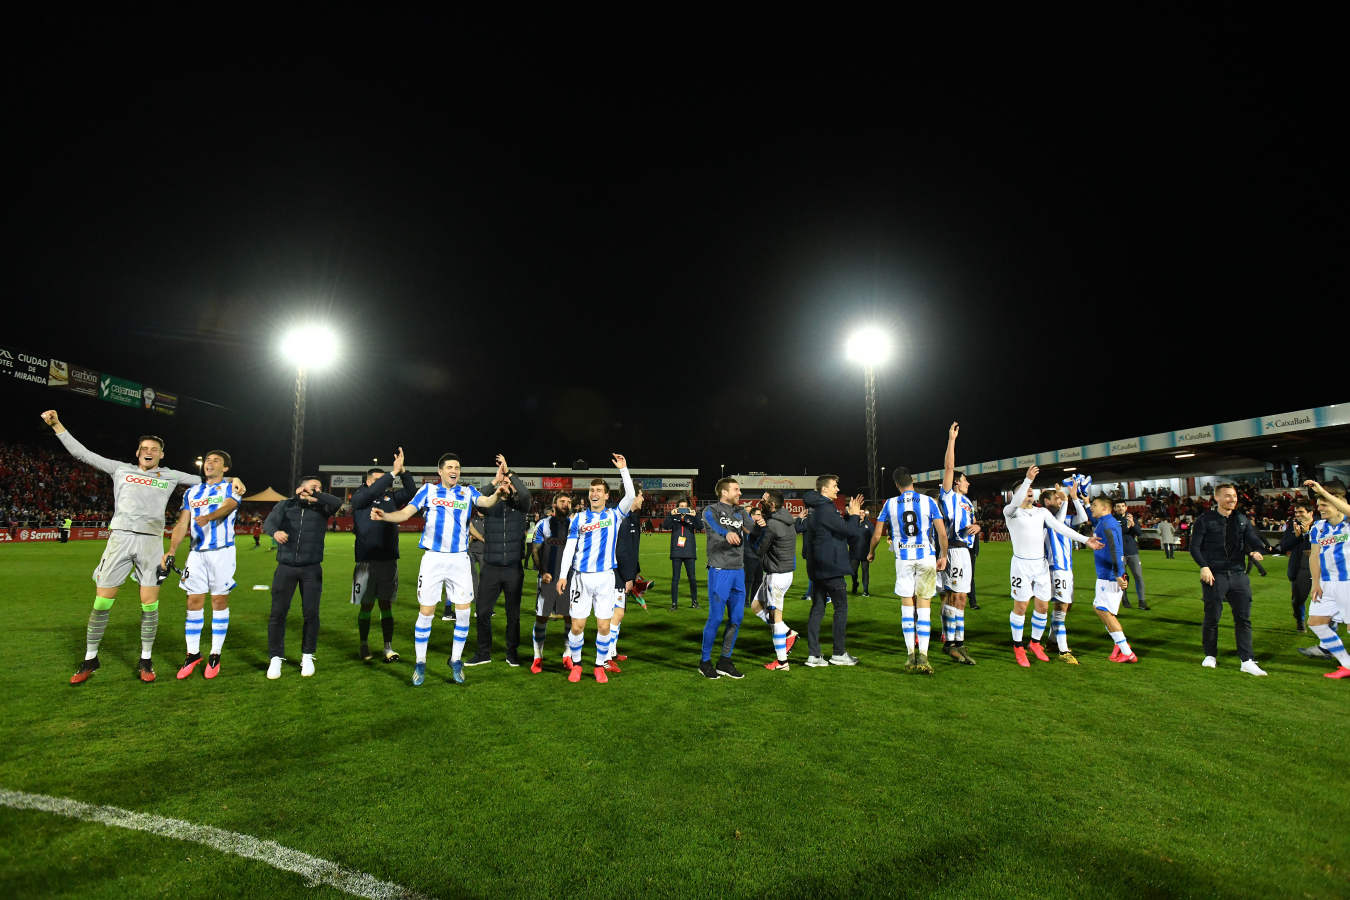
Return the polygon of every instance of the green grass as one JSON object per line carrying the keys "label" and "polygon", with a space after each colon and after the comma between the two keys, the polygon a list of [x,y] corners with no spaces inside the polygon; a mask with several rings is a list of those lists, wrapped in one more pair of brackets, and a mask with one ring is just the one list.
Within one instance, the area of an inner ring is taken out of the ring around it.
{"label": "green grass", "polygon": [[[1269,679],[1239,675],[1227,618],[1218,671],[1200,668],[1198,576],[1189,559],[1143,553],[1152,612],[1122,611],[1122,622],[1142,664],[1108,664],[1110,643],[1090,607],[1091,559],[1078,553],[1078,601],[1068,626],[1083,665],[1040,664],[1021,671],[1007,650],[1007,544],[986,545],[975,572],[983,609],[968,613],[968,644],[979,665],[957,668],[935,651],[936,677],[905,676],[889,554],[873,565],[872,597],[850,601],[850,650],[863,661],[857,669],[763,671],[772,654],[767,628],[748,615],[736,650],[744,681],[706,681],[695,672],[703,610],[669,611],[664,536],[644,541],[647,573],[659,579],[647,612],[632,605],[624,629],[625,672],[606,685],[567,683],[560,671],[561,625],[552,623],[545,675],[495,664],[468,670],[463,687],[449,681],[450,623],[435,622],[427,685],[409,686],[418,551],[406,537],[395,645],[408,656],[394,666],[356,659],[355,609],[347,603],[351,537],[330,535],[317,676],[303,680],[292,664],[278,683],[265,680],[268,595],[248,588],[270,582],[272,556],[243,546],[222,675],[213,682],[172,678],[183,651],[181,591],[171,581],[163,592],[155,685],[133,681],[139,634],[133,584],[122,590],[103,644],[103,669],[84,687],[66,684],[81,655],[100,542],[0,547],[6,593],[0,605],[6,675],[0,787],[123,807],[256,835],[439,897],[814,897],[839,895],[1337,897],[1350,895],[1344,790],[1338,779],[1348,685],[1319,677],[1329,666],[1295,654],[1311,638],[1292,632],[1282,558],[1255,584],[1255,647]],[[193,844],[34,812],[0,808],[0,894],[7,896],[329,896],[292,875]],[[788,620],[805,632],[804,572],[788,601]],[[288,649],[299,657],[299,599],[291,614]]]}

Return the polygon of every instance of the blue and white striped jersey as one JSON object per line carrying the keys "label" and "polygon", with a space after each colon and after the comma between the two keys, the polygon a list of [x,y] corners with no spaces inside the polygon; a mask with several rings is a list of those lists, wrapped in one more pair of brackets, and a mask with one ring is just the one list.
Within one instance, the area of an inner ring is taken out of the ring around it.
{"label": "blue and white striped jersey", "polygon": [[1340,522],[1334,525],[1324,519],[1320,519],[1312,524],[1309,534],[1311,543],[1318,554],[1321,580],[1329,582],[1341,582],[1350,581],[1350,567],[1347,563],[1347,542],[1350,542],[1350,517],[1343,517]]}
{"label": "blue and white striped jersey", "polygon": [[423,484],[409,504],[425,511],[425,522],[419,545],[424,550],[455,553],[467,551],[469,540],[469,524],[477,499],[483,495],[471,485],[458,484],[453,488],[447,488],[440,484]]}
{"label": "blue and white striped jersey", "polygon": [[[597,512],[588,508],[571,516],[568,537],[569,550],[574,544],[575,548],[571,562],[571,569],[583,573],[593,573],[613,570],[616,566],[616,544],[620,523],[629,515],[620,507],[613,507]],[[567,565],[567,556],[565,551],[563,565]]]}
{"label": "blue and white striped jersey", "polygon": [[877,522],[890,524],[892,548],[900,560],[908,561],[935,558],[936,552],[932,535],[934,521],[942,517],[936,500],[911,489],[886,501]]}
{"label": "blue and white striped jersey", "polygon": [[968,549],[973,548],[977,536],[964,534],[965,529],[974,523],[974,511],[973,504],[967,496],[954,490],[942,489],[940,494],[943,517],[947,520],[949,546],[955,546],[958,542]]}
{"label": "blue and white striped jersey", "polygon": [[[1045,554],[1051,569],[1062,571],[1072,571],[1072,555],[1073,541],[1047,526],[1045,530]],[[1074,517],[1065,515],[1060,521],[1072,528],[1075,521]]]}
{"label": "blue and white striped jersey", "polygon": [[546,517],[540,520],[536,525],[531,542],[533,544],[542,544],[547,538],[551,537],[550,519]]}
{"label": "blue and white striped jersey", "polygon": [[[234,546],[234,527],[237,510],[238,498],[233,489],[232,482],[221,481],[216,483],[203,483],[189,488],[184,492],[181,508],[190,512],[189,529],[192,549],[202,551],[215,550]],[[236,507],[226,517],[209,522],[204,528],[196,524],[195,519],[215,512],[228,498],[236,501]]]}

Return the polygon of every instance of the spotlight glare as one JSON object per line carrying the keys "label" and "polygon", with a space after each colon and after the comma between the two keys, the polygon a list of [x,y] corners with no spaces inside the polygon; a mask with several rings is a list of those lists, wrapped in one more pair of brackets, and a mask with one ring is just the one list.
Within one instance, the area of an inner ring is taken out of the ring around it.
{"label": "spotlight glare", "polygon": [[876,326],[867,326],[854,331],[847,340],[846,353],[850,360],[872,366],[876,366],[886,362],[890,355],[892,347],[892,342],[889,334]]}

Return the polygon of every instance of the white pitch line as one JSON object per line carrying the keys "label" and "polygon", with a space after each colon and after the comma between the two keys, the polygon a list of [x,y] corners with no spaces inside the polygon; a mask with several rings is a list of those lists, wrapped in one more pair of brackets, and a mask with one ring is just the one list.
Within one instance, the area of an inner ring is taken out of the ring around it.
{"label": "white pitch line", "polygon": [[65,798],[0,789],[0,804],[17,809],[42,811],[110,826],[145,832],[178,840],[198,843],[226,853],[260,861],[279,869],[297,874],[304,878],[308,886],[327,885],[349,894],[373,900],[429,900],[425,895],[345,866],[249,835],[109,806],[93,805]]}

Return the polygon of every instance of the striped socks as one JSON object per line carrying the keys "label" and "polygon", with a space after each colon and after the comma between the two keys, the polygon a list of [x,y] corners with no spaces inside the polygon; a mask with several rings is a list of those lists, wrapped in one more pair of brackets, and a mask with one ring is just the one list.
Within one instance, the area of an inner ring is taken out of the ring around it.
{"label": "striped socks", "polygon": [[200,637],[204,623],[204,610],[196,610],[188,609],[186,613],[185,633],[186,645],[186,651],[190,656],[200,653]]}
{"label": "striped socks", "polygon": [[958,612],[957,608],[949,604],[944,603],[941,608],[941,615],[945,640],[949,643],[954,643],[957,641],[956,632],[956,616]]}
{"label": "striped socks", "polygon": [[1046,614],[1033,610],[1032,619],[1031,640],[1038,643],[1041,641],[1047,624],[1047,618]]}
{"label": "striped socks", "polygon": [[1123,631],[1114,631],[1116,632],[1107,631],[1115,643],[1122,656],[1127,656],[1131,655],[1132,651]]}
{"label": "striped socks", "polygon": [[228,631],[230,616],[229,609],[227,607],[219,610],[213,610],[212,621],[211,655],[219,655],[223,646]]}
{"label": "striped socks", "polygon": [[787,651],[786,647],[787,637],[789,630],[787,624],[782,622],[773,623],[773,643],[777,660],[784,663],[787,659]]}
{"label": "striped socks", "polygon": [[1058,649],[1060,653],[1065,653],[1069,652],[1066,627],[1066,612],[1061,610],[1056,610],[1052,612],[1052,621]]}
{"label": "striped socks", "polygon": [[617,657],[617,643],[620,631],[620,625],[617,623],[611,623],[610,632],[609,656],[607,658],[612,659]]}
{"label": "striped socks", "polygon": [[1023,641],[1025,619],[1025,615],[1020,615],[1011,613],[1009,619],[1013,643],[1020,646]]}
{"label": "striped socks", "polygon": [[1341,666],[1350,667],[1350,656],[1334,628],[1329,625],[1312,625],[1311,630],[1318,636],[1321,648],[1336,658]]}
{"label": "striped socks", "polygon": [[912,654],[915,650],[916,638],[915,613],[914,606],[902,605],[902,631],[907,652]]}
{"label": "striped socks", "polygon": [[956,608],[954,611],[953,624],[955,635],[955,639],[958,645],[963,645],[965,636],[964,613],[964,609]]}
{"label": "striped socks", "polygon": [[918,652],[923,655],[927,654],[929,648],[931,631],[931,608],[919,608],[916,610],[917,616],[916,635]]}
{"label": "striped socks", "polygon": [[110,609],[101,609],[95,608],[91,612],[87,628],[87,645],[86,659],[93,659],[97,657],[100,644],[104,634],[110,615]]}
{"label": "striped socks", "polygon": [[584,632],[579,634],[568,631],[568,648],[573,662],[579,664],[581,660],[582,651],[584,644]]}
{"label": "striped socks", "polygon": [[416,622],[414,632],[415,660],[419,663],[425,663],[432,624],[433,616],[419,613]]}
{"label": "striped socks", "polygon": [[141,655],[142,659],[149,659],[152,654],[153,645],[156,637],[158,625],[158,601],[151,604],[142,604],[141,635],[142,650]]}
{"label": "striped socks", "polygon": [[609,658],[612,639],[611,634],[604,634],[597,632],[595,644],[596,648],[596,666],[602,666]]}
{"label": "striped socks", "polygon": [[468,607],[463,608],[455,607],[455,620],[451,659],[452,663],[461,660],[464,647],[469,633],[470,623],[470,611]]}

